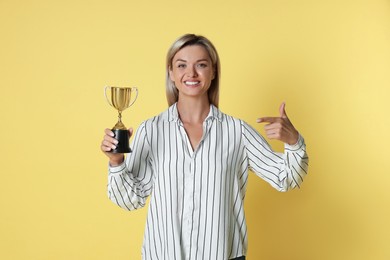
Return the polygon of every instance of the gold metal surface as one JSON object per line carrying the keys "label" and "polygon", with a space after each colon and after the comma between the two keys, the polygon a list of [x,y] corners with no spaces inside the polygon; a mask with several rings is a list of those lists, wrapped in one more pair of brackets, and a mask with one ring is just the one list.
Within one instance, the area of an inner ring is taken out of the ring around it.
{"label": "gold metal surface", "polygon": [[[109,86],[105,87],[105,96],[106,98],[108,103],[118,111],[118,121],[114,127],[113,126],[113,130],[116,129],[123,130],[127,130],[121,119],[122,115],[122,112],[133,104],[137,98],[138,94],[138,89],[135,87],[130,88],[126,87],[116,87]],[[135,92],[135,96],[133,101],[131,101],[131,96],[132,92]],[[107,92],[108,88],[110,91]]]}

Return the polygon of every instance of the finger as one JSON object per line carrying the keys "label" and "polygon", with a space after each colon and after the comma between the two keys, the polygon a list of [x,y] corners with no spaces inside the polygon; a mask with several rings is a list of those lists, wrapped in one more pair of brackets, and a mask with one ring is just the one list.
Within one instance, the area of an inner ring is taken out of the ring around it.
{"label": "finger", "polygon": [[279,122],[269,123],[271,124],[266,124],[264,127],[265,130],[281,130],[279,129],[283,128],[283,126],[282,122],[281,122],[277,121]]}
{"label": "finger", "polygon": [[111,136],[106,134],[103,138],[103,141],[107,141],[108,142],[116,145],[117,143],[118,145],[118,141],[115,137],[111,137]]}
{"label": "finger", "polygon": [[107,147],[110,149],[115,149],[118,142],[116,141],[117,142],[113,142],[106,140],[105,139],[102,143],[102,146]]}
{"label": "finger", "polygon": [[275,133],[271,133],[266,136],[270,139],[277,140],[281,140],[281,136],[280,133],[276,132]]}
{"label": "finger", "polygon": [[263,118],[258,118],[257,121],[257,123],[265,123],[263,122],[273,123],[278,122],[279,118],[280,117],[261,117]]}
{"label": "finger", "polygon": [[114,137],[114,134],[112,130],[107,128],[105,130],[105,134],[109,136]]}
{"label": "finger", "polygon": [[112,149],[112,147],[102,143],[101,146],[101,150],[104,152],[110,152]]}
{"label": "finger", "polygon": [[284,101],[280,106],[279,109],[280,117],[283,118],[288,118],[285,110],[285,107],[286,105]]}
{"label": "finger", "polygon": [[116,146],[114,145],[106,145],[102,144],[101,146],[101,150],[104,152],[110,152],[115,149],[116,149]]}
{"label": "finger", "polygon": [[265,132],[265,134],[268,138],[273,139],[274,139],[275,135],[280,132],[280,128],[274,127],[273,128],[272,124],[270,125],[266,125],[269,127],[265,128],[267,127],[264,128]]}
{"label": "finger", "polygon": [[101,150],[104,152],[110,152],[113,148],[110,147],[102,144],[101,146]]}

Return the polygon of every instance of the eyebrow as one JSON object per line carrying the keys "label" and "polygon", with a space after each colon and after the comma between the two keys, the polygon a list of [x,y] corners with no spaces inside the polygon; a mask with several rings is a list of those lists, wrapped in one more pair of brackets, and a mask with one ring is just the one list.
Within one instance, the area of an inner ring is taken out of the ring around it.
{"label": "eyebrow", "polygon": [[[210,60],[208,59],[202,59],[195,61],[198,62],[202,62],[203,61],[210,62]],[[178,59],[174,62],[188,62],[186,60],[182,59]]]}

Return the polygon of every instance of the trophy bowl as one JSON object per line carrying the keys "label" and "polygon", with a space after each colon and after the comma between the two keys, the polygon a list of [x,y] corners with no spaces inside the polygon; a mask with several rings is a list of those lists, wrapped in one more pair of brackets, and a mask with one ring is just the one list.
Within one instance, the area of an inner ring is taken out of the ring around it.
{"label": "trophy bowl", "polygon": [[[105,86],[105,96],[108,103],[114,108],[118,111],[118,121],[115,125],[111,130],[112,130],[114,134],[114,138],[118,140],[118,144],[116,145],[116,149],[113,149],[109,152],[116,153],[130,153],[131,151],[129,144],[129,132],[125,125],[123,124],[122,119],[122,112],[131,106],[136,101],[138,94],[138,89],[135,87],[125,87]],[[133,99],[132,101],[132,93],[136,93]]]}

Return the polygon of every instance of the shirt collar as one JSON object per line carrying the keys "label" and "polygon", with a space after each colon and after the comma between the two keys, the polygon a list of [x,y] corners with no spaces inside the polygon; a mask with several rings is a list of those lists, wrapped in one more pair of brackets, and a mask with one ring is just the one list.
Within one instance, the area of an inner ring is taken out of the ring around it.
{"label": "shirt collar", "polygon": [[[223,116],[222,112],[216,107],[214,105],[210,104],[210,110],[208,115],[205,120],[206,121],[212,119],[216,119],[222,122]],[[168,110],[168,121],[178,121],[180,120],[178,111],[177,107],[177,103],[174,103]]]}

